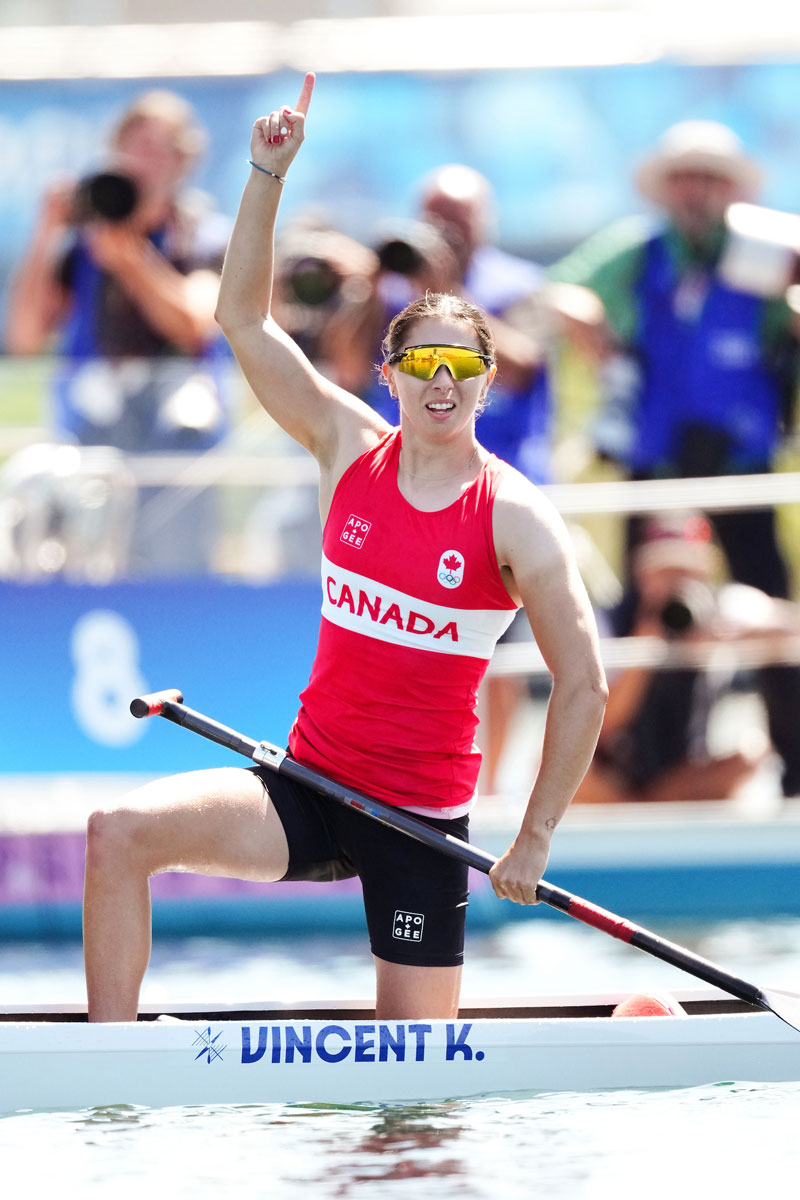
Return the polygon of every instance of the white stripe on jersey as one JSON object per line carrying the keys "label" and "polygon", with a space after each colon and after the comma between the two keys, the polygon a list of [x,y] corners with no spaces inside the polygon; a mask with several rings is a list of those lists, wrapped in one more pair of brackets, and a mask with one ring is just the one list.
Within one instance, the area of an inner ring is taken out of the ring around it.
{"label": "white stripe on jersey", "polygon": [[426,602],[333,564],[322,555],[322,616],[339,627],[397,645],[443,653],[489,660],[497,641],[515,616],[516,609],[461,609],[453,604],[441,605]]}

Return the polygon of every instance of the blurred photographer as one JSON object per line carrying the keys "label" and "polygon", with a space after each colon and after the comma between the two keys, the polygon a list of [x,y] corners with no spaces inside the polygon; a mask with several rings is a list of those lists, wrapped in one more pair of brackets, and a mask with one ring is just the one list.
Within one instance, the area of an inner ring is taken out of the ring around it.
{"label": "blurred photographer", "polygon": [[[319,371],[330,378],[340,378],[340,372],[328,358],[328,348],[339,341],[333,333],[345,313],[345,325],[349,327],[351,311],[359,309],[370,296],[379,266],[376,252],[329,225],[322,216],[310,211],[285,226],[276,242],[272,299],[272,310],[280,327],[289,334]],[[321,539],[317,480],[299,472],[296,480],[279,488],[266,488],[250,510],[242,531],[242,555],[248,577],[261,581],[288,575],[318,577]],[[309,457],[293,438],[276,427],[272,435],[284,456]]]}
{"label": "blurred photographer", "polygon": [[[61,355],[53,389],[53,422],[58,436],[82,445],[110,445],[129,452],[200,451],[215,445],[227,430],[228,416],[224,385],[230,358],[213,320],[219,274],[230,227],[203,195],[185,188],[186,178],[206,146],[206,136],[189,105],[175,93],[154,90],[138,97],[115,125],[102,169],[82,181],[57,183],[45,194],[30,244],[12,284],[4,344],[10,354],[31,355],[53,348]],[[163,505],[152,495],[146,497],[149,521],[134,532],[133,567],[168,571],[196,569],[206,564],[209,549],[196,503]]]}
{"label": "blurred photographer", "polygon": [[[731,687],[732,673],[712,669],[632,667],[609,673],[609,699],[594,761],[574,800],[585,803],[729,799],[753,775],[769,751],[769,738],[756,728],[738,742],[735,753],[712,755],[708,743],[709,723],[713,708]],[[608,635],[676,641],[700,647],[759,636],[800,632],[798,607],[743,584],[717,584],[716,575],[721,560],[704,517],[677,515],[648,521],[632,556],[632,586],[618,607],[607,615]]]}
{"label": "blurred photographer", "polygon": [[276,244],[274,293],[280,324],[302,347],[306,354],[320,370],[326,371],[326,351],[331,342],[330,329],[341,313],[349,314],[370,299],[373,291],[375,278],[380,268],[377,253],[312,214],[299,218],[284,229]]}
{"label": "blurred photographer", "polygon": [[[795,301],[800,221],[790,214],[773,213],[752,203],[760,191],[763,173],[732,129],[712,121],[688,119],[669,127],[639,164],[634,181],[652,213],[623,219],[592,235],[549,271],[552,278],[593,293],[603,319],[594,316],[601,380],[606,406],[593,431],[596,450],[635,479],[714,476],[770,472],[792,418],[797,390],[800,322]],[[780,597],[789,597],[789,579],[772,509],[718,513],[713,526],[734,578]],[[629,521],[629,546],[638,539],[638,518]],[[791,782],[800,790],[800,776]]]}
{"label": "blurred photographer", "polygon": [[[589,291],[601,305],[604,318],[593,330],[602,344],[600,371],[607,402],[593,433],[598,453],[614,461],[633,479],[761,474],[771,472],[794,420],[800,359],[800,306],[797,302],[798,220],[790,214],[773,213],[754,204],[761,187],[762,171],[733,130],[714,121],[688,120],[669,126],[637,168],[635,184],[654,210],[648,217],[626,218],[589,237],[551,270],[552,278]],[[712,525],[733,579],[784,600],[793,595],[789,567],[774,509],[759,507],[715,513]],[[768,712],[771,737],[784,762],[783,791],[786,796],[800,795],[800,757],[795,719],[800,706],[800,669],[783,665],[759,672],[759,686]],[[627,558],[637,540],[640,520],[636,515],[627,522]]]}
{"label": "blurred photographer", "polygon": [[358,287],[352,284],[344,290],[320,333],[320,352],[336,382],[361,397],[393,425],[398,422],[398,410],[374,364],[387,327],[392,317],[414,298],[427,292],[457,292],[461,290],[458,263],[453,250],[439,228],[423,220],[390,220],[380,224],[371,240],[369,268],[365,269]]}

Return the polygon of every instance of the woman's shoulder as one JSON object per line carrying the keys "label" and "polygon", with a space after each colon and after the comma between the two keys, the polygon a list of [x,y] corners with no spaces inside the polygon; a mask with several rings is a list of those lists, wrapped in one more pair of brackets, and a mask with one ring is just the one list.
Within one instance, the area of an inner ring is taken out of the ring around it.
{"label": "woman's shoulder", "polygon": [[542,489],[509,463],[492,455],[494,462],[489,464],[496,471],[497,485],[496,503],[502,510],[527,516],[533,520],[561,519],[554,505]]}
{"label": "woman's shoulder", "polygon": [[550,558],[554,553],[560,557],[569,550],[571,541],[564,521],[554,504],[544,491],[511,466],[504,463],[495,498],[493,521],[496,545],[504,560]]}
{"label": "woman's shoulder", "polygon": [[398,430],[391,427],[376,414],[360,420],[358,409],[353,422],[343,422],[335,451],[329,462],[319,458],[321,495],[329,501],[334,491],[345,478],[350,476],[364,463],[378,455],[385,458],[396,447]]}

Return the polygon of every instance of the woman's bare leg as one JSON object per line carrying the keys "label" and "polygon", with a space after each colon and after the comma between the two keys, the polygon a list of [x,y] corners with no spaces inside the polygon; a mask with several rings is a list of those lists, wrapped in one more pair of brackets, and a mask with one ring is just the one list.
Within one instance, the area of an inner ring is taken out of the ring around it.
{"label": "woman's bare leg", "polygon": [[139,992],[150,954],[151,932],[149,876],[172,869],[262,881],[280,880],[288,866],[288,850],[284,831],[261,780],[249,771],[237,767],[178,775],[143,786],[114,808],[93,813],[89,820],[84,898],[84,949],[90,1021],[135,1020],[137,1013]]}
{"label": "woman's bare leg", "polygon": [[377,984],[376,1017],[381,1020],[392,1019],[445,1018],[458,1016],[462,967],[425,967],[391,963],[375,957]]}

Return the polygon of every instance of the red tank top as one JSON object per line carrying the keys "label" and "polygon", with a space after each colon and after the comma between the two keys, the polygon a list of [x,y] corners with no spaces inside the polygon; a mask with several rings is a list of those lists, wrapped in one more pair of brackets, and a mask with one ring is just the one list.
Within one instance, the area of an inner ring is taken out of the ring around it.
{"label": "red tank top", "polygon": [[398,806],[447,808],[467,805],[475,794],[481,756],[475,744],[477,690],[498,638],[509,625],[517,608],[502,583],[493,544],[492,511],[497,488],[507,466],[492,455],[475,481],[448,508],[422,513],[407,502],[396,485],[401,431],[394,430],[350,466],[337,485],[323,535],[321,627],[315,661],[288,744],[296,760],[368,794]]}

